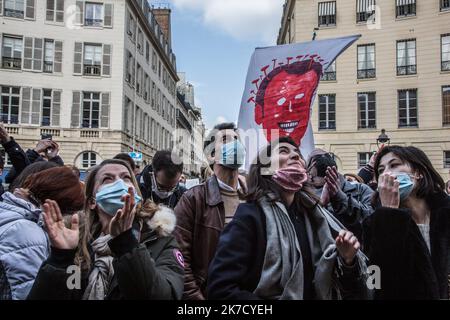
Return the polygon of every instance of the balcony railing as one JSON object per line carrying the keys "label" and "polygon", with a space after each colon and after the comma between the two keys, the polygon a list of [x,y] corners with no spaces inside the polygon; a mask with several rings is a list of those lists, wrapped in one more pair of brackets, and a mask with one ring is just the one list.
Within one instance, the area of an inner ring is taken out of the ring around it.
{"label": "balcony railing", "polygon": [[444,71],[450,71],[450,61],[442,61],[441,64],[441,70]]}
{"label": "balcony railing", "polygon": [[361,12],[357,13],[357,23],[367,22],[368,18],[375,14],[375,11],[370,11],[372,12]]}
{"label": "balcony railing", "polygon": [[60,130],[58,129],[42,129],[40,130],[41,136],[44,135],[51,135],[55,137],[59,137],[60,135]]}
{"label": "balcony railing", "polygon": [[44,61],[43,68],[43,72],[48,73],[52,73],[53,71],[53,64],[52,62]]}
{"label": "balcony railing", "polygon": [[101,19],[94,19],[86,18],[85,21],[85,26],[102,27],[103,25],[103,20]]}
{"label": "balcony railing", "polygon": [[416,14],[416,4],[414,3],[410,3],[412,4],[401,5],[397,6],[396,11],[396,16],[399,17],[415,16]]}
{"label": "balcony railing", "polygon": [[16,10],[4,7],[4,15],[8,17],[18,18],[23,19],[24,17],[24,11],[22,10]]}
{"label": "balcony railing", "polygon": [[101,74],[101,66],[99,65],[84,65],[84,75],[93,76],[100,76]]}
{"label": "balcony railing", "polygon": [[417,70],[416,65],[411,65],[409,66],[401,66],[397,67],[397,75],[409,75],[416,74],[417,72]]}
{"label": "balcony railing", "polygon": [[375,78],[376,74],[376,69],[362,69],[357,71],[357,75],[358,79],[364,79]]}
{"label": "balcony railing", "polygon": [[99,131],[95,130],[83,130],[81,131],[80,132],[80,137],[83,138],[99,138]]}
{"label": "balcony railing", "polygon": [[21,68],[21,58],[2,57],[2,68],[7,69],[11,69],[20,70]]}
{"label": "balcony railing", "polygon": [[450,0],[441,0],[440,10],[443,11],[450,10]]}
{"label": "balcony railing", "polygon": [[336,72],[334,71],[332,72],[324,72],[324,73],[321,78],[322,81],[335,81],[336,79]]}
{"label": "balcony railing", "polygon": [[6,127],[6,129],[8,133],[8,134],[13,135],[18,135],[19,133],[19,127]]}

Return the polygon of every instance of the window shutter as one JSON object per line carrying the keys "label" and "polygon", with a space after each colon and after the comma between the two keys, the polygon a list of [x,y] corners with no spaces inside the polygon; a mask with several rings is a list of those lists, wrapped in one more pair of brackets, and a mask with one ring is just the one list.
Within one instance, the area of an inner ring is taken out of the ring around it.
{"label": "window shutter", "polygon": [[3,1],[0,0],[0,16],[3,15],[3,6],[2,8]]}
{"label": "window shutter", "polygon": [[43,51],[44,42],[42,38],[34,38],[33,60],[33,71],[41,71],[42,73],[43,67]]}
{"label": "window shutter", "polygon": [[74,61],[73,74],[76,75],[82,75],[82,69],[83,43],[79,42],[75,42],[74,53]]}
{"label": "window shutter", "polygon": [[113,4],[105,4],[104,7],[104,27],[107,28],[112,28],[113,24]]}
{"label": "window shutter", "polygon": [[31,88],[27,87],[22,87],[21,110],[21,124],[29,124],[30,122],[30,117],[31,97]]}
{"label": "window shutter", "polygon": [[31,114],[31,124],[38,125],[40,124],[40,117],[41,103],[42,99],[41,98],[42,90],[33,88],[32,91],[32,95]]}
{"label": "window shutter", "polygon": [[83,25],[84,23],[84,2],[82,1],[76,1],[76,7],[75,22],[76,24]]}
{"label": "window shutter", "polygon": [[32,20],[36,19],[35,18],[35,0],[26,0],[25,17],[25,19]]}
{"label": "window shutter", "polygon": [[71,120],[71,127],[76,128],[80,127],[80,120],[81,100],[81,95],[82,95],[81,91],[73,91],[72,105]]}
{"label": "window shutter", "polygon": [[64,6],[64,0],[56,0],[56,4],[55,19],[56,22],[64,22],[64,11],[65,13]]}
{"label": "window shutter", "polygon": [[101,94],[101,117],[100,126],[103,128],[108,128],[109,126],[109,120],[110,100],[110,93],[105,92]]}
{"label": "window shutter", "polygon": [[104,43],[103,47],[102,66],[102,76],[111,76],[111,52],[112,46],[110,45],[105,45]]}
{"label": "window shutter", "polygon": [[46,21],[50,21],[52,22],[54,21],[55,13],[55,0],[47,0],[46,15]]}
{"label": "window shutter", "polygon": [[62,62],[63,46],[63,42],[61,41],[56,41],[55,39],[54,44],[54,60],[53,64],[54,66],[53,71],[56,73],[61,73],[62,71]]}
{"label": "window shutter", "polygon": [[51,125],[54,126],[60,126],[60,117],[61,99],[61,95],[62,91],[60,90],[53,90],[52,95],[53,93],[52,102]]}
{"label": "window shutter", "polygon": [[33,64],[33,38],[29,37],[25,37],[24,40],[23,65],[23,70],[32,70]]}

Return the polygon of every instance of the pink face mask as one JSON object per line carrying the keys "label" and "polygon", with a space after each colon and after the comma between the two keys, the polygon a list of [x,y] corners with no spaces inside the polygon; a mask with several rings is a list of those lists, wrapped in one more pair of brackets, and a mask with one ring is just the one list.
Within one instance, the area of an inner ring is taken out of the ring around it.
{"label": "pink face mask", "polygon": [[271,179],[284,189],[294,192],[298,191],[303,187],[303,183],[307,180],[307,174],[305,169],[297,166],[290,166],[288,167],[277,169]]}

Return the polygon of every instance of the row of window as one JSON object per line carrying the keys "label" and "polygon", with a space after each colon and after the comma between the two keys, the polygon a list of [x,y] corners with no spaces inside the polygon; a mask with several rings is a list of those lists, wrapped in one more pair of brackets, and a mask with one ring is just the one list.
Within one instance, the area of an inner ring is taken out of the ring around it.
{"label": "row of window", "polygon": [[123,117],[123,124],[124,130],[137,138],[150,145],[157,150],[173,148],[172,133],[164,128],[158,121],[154,119],[139,106],[133,106],[132,100],[127,97],[125,99]]}
{"label": "row of window", "polygon": [[[397,51],[396,66],[397,70],[396,71],[398,76],[417,74],[416,43],[416,39],[408,39],[406,40],[399,40],[396,44]],[[357,79],[368,79],[376,77],[375,46],[375,44],[365,44],[357,46]],[[440,52],[441,56],[441,71],[450,71],[450,34],[443,34],[441,37],[441,48]],[[326,81],[335,81],[337,77],[336,74],[336,65],[334,61],[323,73],[321,80]]]}
{"label": "row of window", "polygon": [[62,72],[62,62],[63,42],[53,39],[36,38],[28,37],[24,37],[13,35],[8,35],[2,34],[1,57],[1,67],[5,69],[19,70],[49,73],[58,73]]}
{"label": "row of window", "polygon": [[[362,153],[358,153],[358,168],[361,168],[368,164],[371,156],[373,155],[373,153],[367,152],[360,152]],[[450,151],[443,151],[443,167],[446,168],[450,168]]]}
{"label": "row of window", "polygon": [[[141,28],[131,13],[132,12],[127,12],[127,33],[132,43],[136,45],[137,52],[142,56],[146,56],[145,57],[146,62],[149,66],[151,62],[151,68],[154,73],[158,75],[164,86],[170,93],[171,95],[175,97],[176,91],[176,85],[175,81],[171,78],[169,73],[160,59],[159,60],[155,50],[153,47],[151,51],[152,57],[150,62],[150,43],[148,39],[144,34]],[[168,44],[164,39],[164,43]]]}
{"label": "row of window", "polygon": [[1,122],[9,124],[28,124],[44,126],[60,126],[61,90],[24,87],[4,86],[0,86],[1,102],[0,112]]}
{"label": "row of window", "polygon": [[[336,1],[318,2],[318,23],[319,27],[325,27],[336,26],[337,22],[337,5]],[[375,22],[375,9],[377,4],[377,0],[356,0],[356,22],[358,23]],[[397,18],[416,16],[416,0],[395,0],[395,10]],[[439,1],[439,7],[441,12],[450,11],[450,0],[433,0],[435,1]]]}
{"label": "row of window", "polygon": [[126,71],[125,81],[133,88],[135,88],[136,94],[142,98],[148,104],[162,116],[162,118],[169,122],[170,126],[175,126],[175,107],[171,104],[169,100],[155,83],[144,70],[135,60],[131,52],[127,52]]}
{"label": "row of window", "polygon": [[[414,127],[418,127],[418,102],[417,89],[408,89],[404,90],[398,90],[398,128]],[[362,92],[357,94],[358,112],[358,129],[376,129],[376,92]],[[319,94],[319,130],[336,130],[336,94]],[[450,86],[444,86],[442,89],[442,122],[443,126],[450,126]]]}
{"label": "row of window", "polygon": [[[12,124],[27,124],[31,125],[60,127],[61,98],[62,90],[58,90],[49,88],[38,88],[7,86],[0,86],[1,98],[0,116],[3,123]],[[73,91],[73,102],[71,116],[71,126],[78,128],[109,128],[110,106],[110,93],[106,92],[89,92]]]}
{"label": "row of window", "polygon": [[[23,37],[18,35],[12,35],[2,34],[2,46],[1,65],[2,69],[19,70],[49,73],[62,73],[63,46],[63,42],[59,40],[27,37]],[[98,76],[111,76],[111,65],[112,45],[106,44],[75,42],[74,47],[74,58],[73,75]]]}
{"label": "row of window", "polygon": [[[78,26],[112,28],[113,24],[113,3],[75,1],[75,20],[70,22]],[[36,16],[36,0],[0,0],[0,15],[11,18],[35,20]],[[63,24],[65,17],[65,0],[46,0],[45,15],[45,21]],[[40,2],[44,0],[39,0]]]}

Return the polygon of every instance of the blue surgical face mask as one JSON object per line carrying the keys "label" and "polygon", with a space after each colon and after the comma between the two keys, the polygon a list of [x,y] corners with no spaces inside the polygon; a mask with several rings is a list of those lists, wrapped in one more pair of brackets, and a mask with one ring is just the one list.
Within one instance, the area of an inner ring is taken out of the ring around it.
{"label": "blue surgical face mask", "polygon": [[245,155],[245,148],[239,140],[236,140],[222,145],[220,158],[218,162],[222,165],[229,168],[233,169],[237,169],[244,163]]}
{"label": "blue surgical face mask", "polygon": [[400,201],[402,201],[406,199],[411,193],[414,187],[414,183],[411,178],[409,174],[405,173],[397,173],[396,175],[396,179],[399,183],[399,189]]}
{"label": "blue surgical face mask", "polygon": [[[115,215],[119,209],[123,208],[124,203],[121,199],[123,195],[127,194],[129,186],[125,184],[123,180],[120,179],[112,183],[102,186],[100,190],[96,194],[96,202],[102,210],[106,213],[111,216],[115,216]],[[141,197],[135,192],[134,194],[136,206],[141,200]]]}

